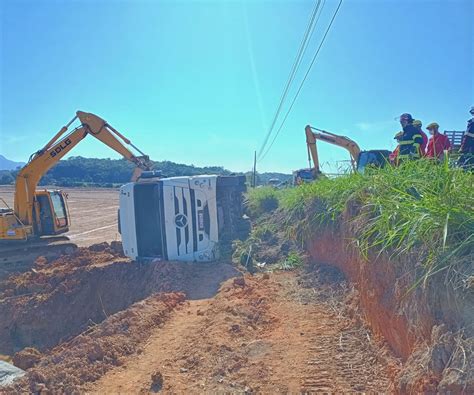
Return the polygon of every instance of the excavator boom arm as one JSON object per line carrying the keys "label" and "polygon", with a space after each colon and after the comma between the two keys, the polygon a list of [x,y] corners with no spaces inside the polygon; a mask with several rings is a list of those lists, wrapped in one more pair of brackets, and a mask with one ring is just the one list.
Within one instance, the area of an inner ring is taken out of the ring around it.
{"label": "excavator boom arm", "polygon": [[[143,156],[135,156],[124,144],[129,144],[133,146],[130,141],[109,125],[102,119],[94,114],[78,111],[73,119],[65,126],[39,151],[32,155],[29,162],[21,169],[17,176],[16,183],[14,210],[19,219],[25,224],[33,224],[33,207],[35,194],[37,185],[43,175],[62,158],[68,153],[83,139],[90,134],[132,162],[137,166],[138,171],[135,171],[133,178],[137,178],[141,170],[150,170],[150,162],[148,157],[138,150]],[[74,129],[68,134],[66,134],[68,128],[78,117],[82,125]]]}
{"label": "excavator boom arm", "polygon": [[[353,170],[357,169],[357,163],[361,150],[357,143],[347,137],[338,135],[307,125],[305,129],[308,152],[308,158],[311,168],[311,161],[312,159],[314,168],[319,174],[320,168],[319,159],[317,149],[317,139],[331,144],[345,148],[350,153]],[[314,130],[318,131],[319,133],[312,131]]]}

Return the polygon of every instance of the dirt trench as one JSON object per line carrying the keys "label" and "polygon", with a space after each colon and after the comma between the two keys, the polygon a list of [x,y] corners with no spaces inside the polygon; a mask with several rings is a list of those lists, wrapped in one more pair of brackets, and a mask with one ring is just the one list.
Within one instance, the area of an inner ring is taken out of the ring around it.
{"label": "dirt trench", "polygon": [[[343,272],[359,292],[359,300],[364,319],[378,337],[385,339],[397,356],[403,361],[403,365],[395,379],[396,391],[400,393],[441,393],[464,394],[474,393],[474,311],[472,307],[474,303],[474,295],[472,282],[466,281],[456,283],[454,273],[448,278],[444,272],[432,278],[426,286],[421,285],[412,292],[408,291],[419,277],[422,270],[414,255],[397,259],[380,256],[361,257],[355,247],[347,241],[356,239],[347,224],[342,228],[318,233],[317,237],[308,241],[307,248],[312,258],[317,262],[324,262],[332,265]],[[455,273],[459,278],[472,279],[472,256],[466,258],[465,262],[458,262]]]}
{"label": "dirt trench", "polygon": [[47,262],[41,258],[37,260],[35,269],[20,275],[13,276],[0,283],[0,354],[10,355],[26,347],[33,347],[41,351],[52,347],[94,326],[110,316],[153,294],[161,292],[183,292],[188,299],[208,298],[214,296],[223,280],[240,275],[231,265],[202,264],[198,265],[179,262],[154,262],[144,263],[132,262],[120,254],[120,249],[104,243],[86,248],[80,248],[71,255],[62,257],[52,262]]}
{"label": "dirt trench", "polygon": [[340,272],[330,267],[309,265],[297,271],[268,273],[238,277],[225,281],[215,296],[202,299],[184,299],[184,294],[174,293],[153,295],[109,317],[76,336],[42,353],[38,361],[28,371],[27,377],[16,384],[13,391],[51,391],[71,393],[139,393],[160,392],[167,393],[204,392],[248,393],[385,392],[392,391],[392,380],[398,369],[399,363],[382,343],[377,341],[361,320],[357,307],[357,293],[344,279]]}

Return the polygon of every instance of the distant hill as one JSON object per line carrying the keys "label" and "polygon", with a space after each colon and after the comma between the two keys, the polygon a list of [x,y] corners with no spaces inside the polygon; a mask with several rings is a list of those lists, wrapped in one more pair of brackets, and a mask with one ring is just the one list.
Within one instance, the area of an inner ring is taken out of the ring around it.
{"label": "distant hill", "polygon": [[0,170],[14,170],[18,168],[19,167],[21,167],[26,163],[22,162],[16,162],[8,159],[4,156],[0,154]]}
{"label": "distant hill", "polygon": [[[58,162],[54,167],[48,171],[40,181],[40,185],[54,185],[64,187],[85,186],[114,187],[129,182],[134,169],[134,165],[125,159],[108,159],[86,158],[77,156]],[[192,165],[180,164],[169,161],[162,161],[160,162],[154,162],[154,170],[161,170],[162,174],[167,177],[176,176],[190,176],[204,174],[213,174],[224,175],[235,174],[230,171],[220,166],[211,166],[199,167]],[[274,178],[278,178],[283,181],[291,176],[279,173],[263,173],[257,175],[257,180],[258,184],[267,184],[269,179]],[[17,174],[17,170],[11,170],[9,171],[0,171],[0,184],[6,185],[14,183]],[[250,180],[251,172],[244,173],[249,181]]]}

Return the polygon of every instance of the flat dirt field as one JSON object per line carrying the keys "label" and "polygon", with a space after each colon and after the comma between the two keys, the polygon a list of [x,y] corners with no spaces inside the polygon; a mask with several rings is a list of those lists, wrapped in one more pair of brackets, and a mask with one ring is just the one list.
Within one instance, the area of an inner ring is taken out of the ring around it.
{"label": "flat dirt field", "polygon": [[[68,203],[69,209],[71,216],[71,222],[70,231],[66,234],[73,242],[79,246],[85,246],[106,241],[109,242],[120,239],[117,226],[117,216],[119,193],[119,189],[93,188],[60,188],[69,194]],[[0,186],[0,198],[4,199],[10,207],[13,207],[14,186]],[[0,207],[4,204],[0,202]]]}

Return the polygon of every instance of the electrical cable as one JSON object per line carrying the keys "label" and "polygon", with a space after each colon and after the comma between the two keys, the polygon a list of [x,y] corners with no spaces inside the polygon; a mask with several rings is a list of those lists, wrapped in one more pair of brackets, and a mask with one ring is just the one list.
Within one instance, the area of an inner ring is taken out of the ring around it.
{"label": "electrical cable", "polygon": [[261,156],[262,152],[263,152],[277,121],[290,87],[293,81],[300,64],[303,57],[304,52],[307,46],[315,24],[314,22],[322,0],[317,0],[317,1],[313,10],[300,46],[290,73],[276,111],[269,129],[262,145],[257,156]]}
{"label": "electrical cable", "polygon": [[260,161],[264,159],[272,147],[284,125],[291,111],[308,76],[323,45],[329,31],[337,15],[343,0],[340,0],[337,8],[327,28],[320,44],[314,56],[302,81],[301,82],[299,87],[287,112],[286,113],[284,118],[278,130],[265,153],[260,157]]}

